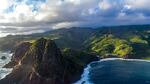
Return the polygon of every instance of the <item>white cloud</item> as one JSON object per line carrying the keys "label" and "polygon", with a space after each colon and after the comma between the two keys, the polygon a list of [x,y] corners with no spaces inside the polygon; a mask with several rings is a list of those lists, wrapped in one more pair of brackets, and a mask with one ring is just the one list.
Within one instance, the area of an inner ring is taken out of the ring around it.
{"label": "white cloud", "polygon": [[12,0],[0,0],[0,12],[4,12],[4,10],[8,8],[12,3],[11,4]]}
{"label": "white cloud", "polygon": [[149,7],[150,1],[150,0],[127,0],[126,3],[127,4],[136,9],[149,9],[150,5]]}
{"label": "white cloud", "polygon": [[111,8],[112,4],[106,0],[103,0],[103,1],[99,3],[99,5],[100,9],[105,10],[107,10]]}
{"label": "white cloud", "polygon": [[[66,27],[79,26],[93,26],[112,25],[129,24],[130,24],[131,21],[133,24],[138,23],[145,23],[143,22],[149,23],[150,14],[149,10],[150,6],[150,0],[46,0],[46,2],[39,1],[41,0],[36,1],[36,4],[31,3],[32,0],[23,0],[19,2],[16,1],[18,0],[0,0],[0,28],[1,30],[1,26],[5,26],[7,28],[14,27],[18,29],[13,32],[33,31],[37,30],[48,30],[54,28]],[[11,11],[7,11],[10,6],[12,9]],[[29,3],[31,4],[27,4],[27,2]]]}

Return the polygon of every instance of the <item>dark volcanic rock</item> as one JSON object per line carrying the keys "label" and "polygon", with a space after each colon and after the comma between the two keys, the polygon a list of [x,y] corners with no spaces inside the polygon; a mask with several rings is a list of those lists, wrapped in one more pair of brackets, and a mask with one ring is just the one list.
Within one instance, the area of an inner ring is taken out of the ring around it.
{"label": "dark volcanic rock", "polygon": [[15,49],[10,63],[7,64],[3,67],[7,68],[11,68],[17,64],[19,63],[19,62],[26,53],[28,49],[29,51],[29,49],[32,44],[29,42],[21,42],[23,43],[19,43],[16,47]]}
{"label": "dark volcanic rock", "polygon": [[81,74],[83,71],[84,67],[86,67],[86,65],[93,61],[98,61],[99,59],[95,54],[89,53],[84,52],[71,49],[64,49],[62,54],[63,54],[64,57],[67,61],[66,60],[67,64],[67,69],[69,72],[69,74],[66,74],[71,77],[68,77],[73,79],[70,79],[74,82],[80,79],[81,75]]}
{"label": "dark volcanic rock", "polygon": [[[52,40],[47,40],[42,38],[31,44],[33,45],[26,46],[29,44],[24,44],[24,43],[19,46],[16,50],[16,51],[13,56],[12,60],[16,62],[16,64],[11,74],[9,74],[6,78],[1,80],[0,83],[1,84],[64,84],[63,77],[64,68],[63,57],[60,52],[56,45]],[[30,48],[28,47],[30,46]]]}
{"label": "dark volcanic rock", "polygon": [[[72,81],[74,79],[82,72],[83,68],[83,66],[89,62],[91,62],[86,60],[85,64],[82,63],[81,65],[77,63],[79,62],[77,61],[73,60],[69,57],[70,53],[69,55],[65,54],[65,56],[62,55],[60,50],[57,47],[54,41],[42,38],[32,43],[23,43],[18,46],[15,51],[13,55],[12,62],[5,66],[12,67],[13,65],[13,71],[3,79],[1,81],[0,79],[0,84],[70,84]],[[79,57],[80,63],[81,61]],[[84,58],[82,59],[84,59],[83,61],[86,59]]]}
{"label": "dark volcanic rock", "polygon": [[6,59],[6,56],[2,56],[1,59],[4,60]]}

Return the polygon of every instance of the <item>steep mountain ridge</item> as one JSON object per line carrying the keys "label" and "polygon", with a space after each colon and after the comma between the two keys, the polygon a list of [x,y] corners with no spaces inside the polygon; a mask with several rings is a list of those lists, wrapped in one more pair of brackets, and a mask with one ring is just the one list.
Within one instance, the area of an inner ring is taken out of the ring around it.
{"label": "steep mountain ridge", "polygon": [[[88,38],[92,36],[92,35],[95,31],[94,29],[90,28],[80,28],[74,27],[76,28],[66,28],[54,30],[43,33],[34,34],[28,35],[9,35],[5,37],[1,38],[0,39],[0,50],[4,51],[13,50],[13,48],[16,46],[13,44],[18,44],[19,42],[26,41],[32,41],[36,39],[38,39],[42,37],[48,38],[54,40],[55,40],[55,41],[59,48],[68,48],[79,49],[83,47],[83,45],[84,41],[88,39]],[[74,44],[79,44],[77,45]]]}
{"label": "steep mountain ridge", "polygon": [[[78,79],[83,70],[83,66],[84,67],[90,62],[96,60],[98,60],[96,56],[88,54],[81,54],[85,57],[83,57],[80,55],[71,54],[65,53],[62,54],[60,50],[57,46],[53,40],[42,38],[41,38],[32,43],[26,42],[20,43],[16,48],[16,49],[14,52],[11,62],[6,65],[5,67],[12,67],[13,69],[11,73],[4,78],[5,79],[0,80],[0,84],[69,84]],[[77,59],[79,61],[75,61],[71,58]],[[82,59],[78,58],[78,57],[81,57],[85,59]],[[90,59],[86,59],[85,58],[90,57]],[[81,62],[82,62],[82,64],[78,63]]]}
{"label": "steep mountain ridge", "polygon": [[78,27],[72,28],[67,28],[54,30],[39,34],[25,35],[8,36],[0,39],[0,49],[3,50],[11,50],[15,47],[13,45],[18,43],[22,41],[30,41],[30,42],[41,37],[44,37],[49,38],[53,40],[55,40],[56,43],[61,50],[65,48],[69,48],[77,50],[95,53],[101,57],[109,57],[110,55],[114,55],[119,57],[123,57],[145,59],[149,58],[150,50],[150,46],[149,48],[150,42],[150,25],[131,25],[127,26],[112,26],[108,27],[92,28],[76,28]]}
{"label": "steep mountain ridge", "polygon": [[[59,49],[57,48],[55,43],[51,40],[47,40],[42,38],[38,40],[35,43],[30,46],[30,49],[25,52],[26,54],[19,56],[22,56],[17,65],[16,64],[12,72],[12,73],[7,76],[6,79],[1,80],[0,83],[5,84],[13,84],[11,83],[20,84],[50,84],[48,83],[55,84],[64,84],[63,78],[64,66],[65,63],[62,61],[64,60],[61,54]],[[16,58],[18,57],[15,54]],[[9,80],[10,81],[5,81],[5,80]]]}
{"label": "steep mountain ridge", "polygon": [[97,31],[91,38],[88,42],[88,47],[89,51],[94,51],[100,55],[104,57],[109,57],[111,55],[118,55],[120,57],[142,59],[149,58],[150,56],[149,57],[150,51],[149,53],[150,47],[149,48],[150,40],[150,26],[148,25],[134,25],[132,26],[124,26],[110,27],[106,27],[99,29],[97,29]]}

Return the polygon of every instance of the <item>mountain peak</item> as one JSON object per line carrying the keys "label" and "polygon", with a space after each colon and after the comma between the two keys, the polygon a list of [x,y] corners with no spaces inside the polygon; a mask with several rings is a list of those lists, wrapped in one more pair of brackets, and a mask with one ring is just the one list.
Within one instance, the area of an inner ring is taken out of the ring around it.
{"label": "mountain peak", "polygon": [[[3,79],[0,83],[5,84],[10,84],[14,83],[19,84],[48,84],[46,83],[55,84],[63,84],[64,61],[63,56],[62,56],[60,51],[57,47],[54,41],[43,38],[41,38],[34,42],[33,42],[29,49],[24,52],[26,54],[20,56],[22,56],[19,61],[18,59],[18,64],[16,65],[15,66],[11,74],[10,74],[5,78],[7,79]],[[19,51],[15,51],[16,54]],[[14,60],[15,58],[17,56],[14,56]],[[23,81],[18,81],[18,80],[22,80]],[[5,80],[9,80],[9,82],[7,81]],[[23,49],[22,53],[24,51]]]}

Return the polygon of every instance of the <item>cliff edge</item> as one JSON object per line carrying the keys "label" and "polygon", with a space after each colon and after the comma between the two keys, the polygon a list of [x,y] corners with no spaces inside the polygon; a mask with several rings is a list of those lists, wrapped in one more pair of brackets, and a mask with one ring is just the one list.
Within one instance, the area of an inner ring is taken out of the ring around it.
{"label": "cliff edge", "polygon": [[[41,38],[36,41],[32,43],[26,42],[22,43],[17,46],[12,58],[11,62],[6,65],[5,67],[12,67],[13,69],[11,73],[4,78],[5,79],[0,80],[0,84],[69,84],[77,77],[81,74],[84,66],[88,63],[94,60],[96,60],[96,57],[93,56],[91,60],[89,61],[86,60],[86,63],[81,65],[76,61],[73,61],[73,59],[68,57],[68,55],[64,54],[62,55],[61,51],[60,50],[57,46],[54,41],[42,38]],[[76,56],[73,56],[71,57],[76,58]],[[78,60],[83,60],[81,59],[80,59]]]}

